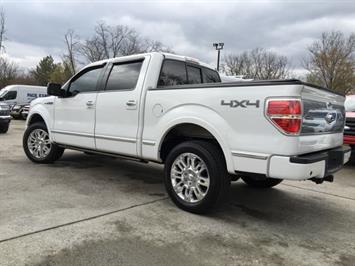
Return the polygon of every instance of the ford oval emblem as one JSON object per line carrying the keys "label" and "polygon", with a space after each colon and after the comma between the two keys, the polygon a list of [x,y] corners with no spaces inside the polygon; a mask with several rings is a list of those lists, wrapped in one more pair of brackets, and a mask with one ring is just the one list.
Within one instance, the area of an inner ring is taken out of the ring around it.
{"label": "ford oval emblem", "polygon": [[334,113],[327,113],[327,115],[325,117],[326,122],[329,124],[330,124],[335,121],[336,117],[336,114]]}

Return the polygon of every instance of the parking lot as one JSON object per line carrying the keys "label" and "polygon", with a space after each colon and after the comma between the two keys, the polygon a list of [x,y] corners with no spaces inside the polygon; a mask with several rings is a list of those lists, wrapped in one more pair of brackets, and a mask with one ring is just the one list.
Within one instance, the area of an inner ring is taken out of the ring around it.
{"label": "parking lot", "polygon": [[62,159],[52,165],[37,165],[30,162],[25,156],[22,149],[22,137],[25,121],[13,121],[8,134],[0,135],[0,265],[7,265],[181,265],[303,265],[355,265],[355,166],[347,166],[336,175],[335,182],[318,185],[311,182],[285,182],[273,189],[261,190],[249,188],[240,181],[233,183],[229,202],[209,215],[200,216],[181,211],[168,199],[163,186],[163,174],[161,165],[143,164],[124,160],[84,154],[80,152],[66,151]]}

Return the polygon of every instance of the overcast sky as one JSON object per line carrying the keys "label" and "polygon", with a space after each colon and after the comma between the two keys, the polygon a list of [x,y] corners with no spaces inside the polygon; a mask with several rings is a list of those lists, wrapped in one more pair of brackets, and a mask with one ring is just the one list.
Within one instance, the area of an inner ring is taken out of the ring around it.
{"label": "overcast sky", "polygon": [[173,49],[177,53],[198,58],[209,63],[215,63],[216,52],[212,46],[213,42],[225,42],[223,53],[235,53],[258,47],[263,47],[288,56],[294,68],[300,68],[300,62],[305,54],[306,47],[316,39],[323,31],[340,30],[347,34],[355,30],[355,1],[318,1],[314,0],[302,1],[170,1],[29,1],[6,1],[0,0],[0,5],[6,13],[8,40],[6,44],[7,56],[13,59],[21,66],[27,68],[34,67],[43,56],[50,54],[59,60],[64,50],[63,36],[69,28],[74,29],[77,34],[83,38],[92,35],[95,24],[99,21],[104,21],[111,25],[124,24],[134,28],[141,34],[161,42]]}

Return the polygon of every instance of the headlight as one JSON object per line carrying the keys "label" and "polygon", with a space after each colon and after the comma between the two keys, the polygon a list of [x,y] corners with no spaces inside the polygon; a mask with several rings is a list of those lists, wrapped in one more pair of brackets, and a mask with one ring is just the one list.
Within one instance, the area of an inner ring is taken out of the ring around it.
{"label": "headlight", "polygon": [[13,110],[17,110],[21,109],[21,106],[19,105],[15,105],[13,108]]}

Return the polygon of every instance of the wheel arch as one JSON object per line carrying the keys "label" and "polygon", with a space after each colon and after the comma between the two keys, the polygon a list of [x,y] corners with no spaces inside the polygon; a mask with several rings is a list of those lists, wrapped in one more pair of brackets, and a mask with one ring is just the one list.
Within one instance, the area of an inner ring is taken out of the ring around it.
{"label": "wheel arch", "polygon": [[49,120],[50,122],[49,115],[48,113],[47,116],[45,112],[40,112],[37,110],[35,111],[31,111],[26,121],[26,127],[27,127],[37,122],[42,122],[45,124],[49,134],[51,140],[53,140],[52,137],[50,125]]}
{"label": "wheel arch", "polygon": [[223,153],[228,172],[234,172],[234,167],[233,163],[229,149],[222,136],[210,125],[207,122],[189,119],[185,121],[181,120],[169,125],[164,131],[160,138],[159,137],[160,141],[158,145],[158,157],[163,163],[170,149],[175,146],[184,141],[190,140],[194,140],[198,139],[211,141],[217,145]]}
{"label": "wheel arch", "polygon": [[46,125],[47,127],[47,124],[42,116],[42,115],[39,114],[39,113],[35,113],[33,114],[28,118],[27,125],[29,126],[35,123],[40,122],[44,122]]}

